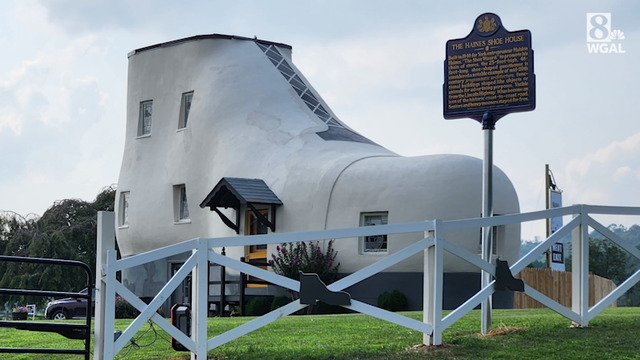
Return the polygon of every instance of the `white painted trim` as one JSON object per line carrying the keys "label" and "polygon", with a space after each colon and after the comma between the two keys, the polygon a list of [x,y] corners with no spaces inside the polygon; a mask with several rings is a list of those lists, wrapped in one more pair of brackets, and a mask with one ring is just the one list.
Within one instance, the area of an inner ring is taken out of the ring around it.
{"label": "white painted trim", "polygon": [[528,296],[548,307],[559,314],[575,322],[580,322],[580,316],[569,309],[558,303],[529,286],[525,284],[525,289],[524,293]]}
{"label": "white painted trim", "polygon": [[213,338],[208,341],[208,348],[212,349],[217,347],[248,333],[258,329],[274,321],[291,314],[299,310],[304,309],[308,305],[302,305],[298,299],[284,306],[274,310],[260,317],[226,332]]}
{"label": "white painted trim", "polygon": [[295,291],[299,291],[300,287],[299,281],[288,278],[249,264],[218,254],[211,250],[209,250],[208,260],[212,262],[241,272],[261,279],[267,282]]}
{"label": "white painted trim", "polygon": [[411,329],[427,334],[433,334],[433,328],[430,324],[426,324],[417,320],[406,317],[393,312],[392,312],[352,299],[351,301],[351,305],[342,307],[364,313],[374,317]]}
{"label": "white painted trim", "polygon": [[377,273],[402,261],[431,246],[433,246],[434,242],[433,238],[427,238],[419,241],[395,253],[380,260],[375,263],[364,268],[327,286],[328,289],[332,291],[339,291],[349,287]]}
{"label": "white painted trim", "polygon": [[629,253],[634,256],[640,260],[640,250],[624,240],[601,224],[596,221],[593,218],[589,217],[589,226],[590,226],[616,244],[621,247]]}
{"label": "white painted trim", "polygon": [[442,327],[440,331],[443,331],[479,305],[484,300],[491,295],[494,291],[494,285],[495,281],[491,281],[484,289],[482,289],[452,312],[442,319]]}
{"label": "white painted trim", "polygon": [[453,243],[448,241],[443,241],[442,245],[444,249],[453,254],[475,266],[495,276],[495,266],[492,264],[482,260],[481,256],[476,255],[457,245]]}
{"label": "white painted trim", "polygon": [[572,231],[578,224],[581,220],[583,218],[579,216],[574,218],[555,232],[545,240],[539,244],[526,255],[521,258],[514,264],[510,267],[514,275],[516,275],[539,257],[544,252],[561,239],[562,239]]}
{"label": "white painted trim", "polygon": [[640,281],[640,268],[637,271],[623,282],[615,289],[601,300],[588,311],[588,322],[592,319],[607,307],[615,301],[627,291]]}

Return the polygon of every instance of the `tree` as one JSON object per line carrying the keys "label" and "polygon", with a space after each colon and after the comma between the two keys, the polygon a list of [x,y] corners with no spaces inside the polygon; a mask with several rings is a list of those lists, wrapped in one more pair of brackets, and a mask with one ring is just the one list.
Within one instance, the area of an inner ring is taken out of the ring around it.
{"label": "tree", "polygon": [[[24,217],[11,212],[0,213],[0,254],[14,256],[74,260],[86,263],[91,270],[95,269],[97,228],[97,211],[113,211],[116,189],[114,185],[101,190],[93,203],[77,199],[69,199],[57,201],[39,218],[32,216]],[[0,262],[0,288],[60,291],[80,291],[87,280],[85,272],[78,268],[66,266]],[[47,300],[39,297],[2,296],[0,300],[3,303],[31,303],[42,304]]]}
{"label": "tree", "polygon": [[[627,253],[611,241],[607,239],[589,237],[589,271],[596,275],[612,280],[618,285],[620,281],[624,281],[628,275],[626,268],[628,259]],[[565,267],[566,271],[572,271],[572,251],[566,255],[565,262]],[[572,247],[568,246],[569,250]]]}
{"label": "tree", "polygon": [[628,277],[627,267],[628,255],[624,250],[608,239],[595,239],[589,238],[589,270],[597,275],[612,280],[617,286]]}
{"label": "tree", "polygon": [[[594,231],[589,238],[589,270],[594,274],[611,280],[617,285],[619,285],[638,269],[639,261],[614,243]],[[640,306],[640,284],[637,284],[618,299],[618,306]],[[640,229],[639,225],[634,225],[628,229],[621,225],[611,224],[608,229],[620,236],[624,240],[633,243],[638,239],[634,237]],[[571,271],[572,258],[570,242],[566,248],[567,252],[565,264],[566,271]],[[640,249],[640,245],[636,246]]]}

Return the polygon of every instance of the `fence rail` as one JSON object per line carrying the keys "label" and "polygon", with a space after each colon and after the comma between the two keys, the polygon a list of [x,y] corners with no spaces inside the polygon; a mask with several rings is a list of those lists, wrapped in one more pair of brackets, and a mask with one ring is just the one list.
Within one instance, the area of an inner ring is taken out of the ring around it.
{"label": "fence rail", "polygon": [[[341,291],[417,254],[424,255],[423,320],[419,321],[354,300],[346,308],[373,316],[424,333],[423,342],[428,345],[442,344],[442,332],[494,293],[495,279],[445,317],[442,313],[444,251],[448,252],[495,276],[496,266],[446,240],[447,234],[452,231],[518,223],[570,215],[572,219],[508,268],[513,275],[518,274],[556,242],[570,234],[572,243],[571,304],[569,308],[526,283],[523,293],[581,326],[588,326],[589,321],[640,281],[640,269],[615,289],[591,306],[589,302],[589,283],[596,281],[589,277],[589,257],[588,250],[589,228],[593,228],[640,260],[640,251],[593,219],[589,214],[640,215],[640,207],[613,207],[582,205],[574,205],[569,207],[495,217],[449,221],[435,220],[411,223],[293,233],[258,235],[247,237],[199,238],[118,260],[115,252],[114,214],[101,212],[98,217],[97,286],[95,340],[94,358],[112,360],[142,326],[150,319],[191,351],[192,359],[206,360],[208,351],[306,307],[298,300],[211,339],[207,339],[207,302],[209,262],[213,262],[293,291],[300,291],[300,282],[221,255],[212,249],[228,246],[242,246],[336,239],[415,232],[424,233],[424,238],[328,286],[330,291]],[[116,272],[188,251],[192,254],[148,305],[116,279]],[[190,273],[192,274],[192,325],[191,338],[187,336],[155,312]],[[133,321],[117,340],[113,340],[115,297],[116,292],[140,311],[140,315]]]}
{"label": "fence rail", "polygon": [[[515,277],[521,279],[527,284],[539,292],[562,305],[569,308],[572,304],[572,273],[554,270],[525,268]],[[611,280],[589,273],[589,306],[593,306],[614,290],[616,286]],[[544,305],[532,298],[520,292],[514,293],[514,309],[544,308]],[[614,301],[609,307],[617,307],[617,301]]]}

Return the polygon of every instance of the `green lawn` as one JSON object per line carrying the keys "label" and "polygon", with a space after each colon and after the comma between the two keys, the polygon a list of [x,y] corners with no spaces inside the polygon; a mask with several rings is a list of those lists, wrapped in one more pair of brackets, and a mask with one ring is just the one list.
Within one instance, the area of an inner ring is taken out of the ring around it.
{"label": "green lawn", "polygon": [[[490,336],[479,336],[480,324],[480,311],[473,311],[444,332],[444,347],[425,349],[407,349],[422,342],[422,334],[361,314],[287,317],[211,351],[209,355],[210,359],[598,359],[640,359],[640,308],[613,308],[605,311],[591,322],[588,328],[570,328],[570,321],[547,309],[515,310],[494,310],[493,315],[493,327],[497,334]],[[190,354],[174,352],[170,347],[167,334],[159,329],[157,335],[146,324],[137,336],[136,346],[131,346],[128,355],[123,359],[188,359]],[[82,341],[68,340],[56,334],[38,333],[0,328],[0,347],[37,347],[82,348]],[[253,318],[210,318],[208,324],[209,338],[245,322]],[[80,359],[80,356],[60,355],[47,357],[43,355],[13,355],[1,354],[0,358],[23,359]],[[116,320],[116,329],[125,329],[130,320]],[[418,312],[404,313],[412,318],[421,319],[422,314]],[[124,349],[118,357],[125,354]]]}

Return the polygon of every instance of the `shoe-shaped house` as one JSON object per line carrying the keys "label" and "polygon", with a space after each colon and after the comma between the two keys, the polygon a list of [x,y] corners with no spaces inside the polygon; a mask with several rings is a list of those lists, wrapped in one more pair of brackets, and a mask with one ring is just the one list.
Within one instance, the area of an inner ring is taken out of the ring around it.
{"label": "shoe-shaped house", "polygon": [[[481,212],[482,160],[460,155],[400,156],[357,133],[338,118],[293,63],[291,46],[279,43],[227,35],[203,35],[142,48],[129,53],[126,138],[116,203],[118,245],[124,257],[198,237],[243,236],[262,233],[279,233],[376,225],[440,219],[447,220],[479,217]],[[353,298],[374,304],[382,292],[398,289],[408,295],[410,308],[419,309],[422,305],[422,256],[415,256],[347,290]],[[352,273],[422,238],[424,234],[403,234],[379,237],[346,239],[335,242],[341,274]],[[458,258],[445,254],[445,307],[458,305],[479,287],[479,269]],[[154,296],[187,255],[149,264],[123,274],[124,283],[139,296]],[[494,214],[519,213],[517,194],[508,177],[496,167],[494,175]],[[512,263],[519,257],[520,225],[496,228],[495,255]],[[226,247],[227,256],[265,262],[276,248],[258,247]],[[448,239],[475,253],[479,251],[480,235],[478,229],[449,234]],[[493,299],[496,306],[510,306],[511,300],[506,296]],[[273,294],[277,289],[269,287],[250,289],[256,293]],[[386,122],[373,124],[394,131],[394,118]],[[425,141],[435,134],[424,134]]]}

